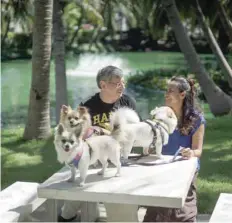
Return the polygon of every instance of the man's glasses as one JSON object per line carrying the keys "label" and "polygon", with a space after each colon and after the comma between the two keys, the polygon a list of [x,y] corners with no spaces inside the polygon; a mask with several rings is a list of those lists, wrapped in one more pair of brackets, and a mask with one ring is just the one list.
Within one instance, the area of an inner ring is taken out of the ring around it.
{"label": "man's glasses", "polygon": [[111,84],[112,85],[117,88],[121,88],[119,87],[124,86],[127,84],[123,81],[119,82],[115,83],[115,82],[108,81],[107,83]]}

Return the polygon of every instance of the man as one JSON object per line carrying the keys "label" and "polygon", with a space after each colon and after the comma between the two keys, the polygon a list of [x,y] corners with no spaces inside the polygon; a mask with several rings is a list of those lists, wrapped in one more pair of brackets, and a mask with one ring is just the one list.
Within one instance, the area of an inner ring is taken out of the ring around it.
{"label": "man", "polygon": [[[92,120],[92,124],[94,127],[94,129],[100,133],[109,134],[109,119],[110,113],[120,107],[124,107],[126,106],[135,110],[136,108],[136,103],[134,99],[123,93],[125,88],[125,83],[122,70],[114,66],[108,66],[98,71],[97,78],[96,77],[97,84],[100,90],[101,91],[97,93],[85,102],[80,104],[88,108],[91,115]],[[61,214],[58,218],[58,222],[69,222],[75,219],[77,214],[77,210],[80,208],[81,202],[77,201],[65,201],[64,205],[62,208]],[[97,219],[93,219],[94,222]]]}

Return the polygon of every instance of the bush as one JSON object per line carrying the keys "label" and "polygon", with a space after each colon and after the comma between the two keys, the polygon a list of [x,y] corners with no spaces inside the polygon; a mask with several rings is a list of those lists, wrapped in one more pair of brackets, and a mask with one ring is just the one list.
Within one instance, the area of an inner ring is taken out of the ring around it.
{"label": "bush", "polygon": [[[191,75],[187,69],[173,69],[175,70],[167,69],[154,69],[156,70],[138,71],[134,74],[130,74],[127,80],[128,84],[128,88],[129,87],[133,88],[134,86],[138,86],[149,89],[160,90],[166,90],[167,86],[168,79],[169,79],[173,76],[179,76],[190,77],[194,79],[196,84],[197,91],[198,91],[199,98],[205,100],[204,94],[202,92],[198,82],[192,73]],[[230,95],[232,95],[232,90],[230,87],[221,70],[216,70],[209,67],[206,68],[208,68],[208,72],[211,77],[218,86],[226,93]]]}

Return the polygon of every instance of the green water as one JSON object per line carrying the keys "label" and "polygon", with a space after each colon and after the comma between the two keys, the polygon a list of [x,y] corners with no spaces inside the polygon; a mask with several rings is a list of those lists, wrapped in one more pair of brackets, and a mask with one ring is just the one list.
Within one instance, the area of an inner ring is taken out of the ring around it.
{"label": "green water", "polygon": [[[181,53],[157,52],[125,53],[103,54],[84,54],[79,57],[75,56],[69,56],[67,59],[67,81],[68,87],[69,103],[72,107],[76,107],[80,102],[86,99],[91,95],[98,91],[95,81],[95,77],[98,70],[103,67],[109,65],[114,65],[120,67],[124,71],[126,75],[134,72],[137,70],[156,69],[169,68],[176,68],[185,67],[186,65],[185,61]],[[16,128],[20,127],[24,127],[26,119],[29,99],[29,95],[31,80],[31,73],[32,67],[31,60],[14,60],[16,61],[3,62],[1,65],[2,102],[1,106],[1,122],[2,128],[8,128],[12,127]],[[149,112],[153,107],[161,105],[163,102],[163,93],[144,89],[127,89],[127,93],[135,97],[137,104],[137,109],[143,118],[148,117]],[[51,67],[50,100],[51,104],[51,118],[52,124],[55,124],[55,96],[54,65],[52,60]],[[215,58],[211,55],[201,55],[203,61],[216,66]]]}

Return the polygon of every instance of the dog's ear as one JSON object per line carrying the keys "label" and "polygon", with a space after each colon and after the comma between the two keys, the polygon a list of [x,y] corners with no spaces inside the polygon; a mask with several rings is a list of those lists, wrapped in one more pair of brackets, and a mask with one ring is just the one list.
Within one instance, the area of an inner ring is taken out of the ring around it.
{"label": "dog's ear", "polygon": [[168,118],[173,118],[173,113],[170,111],[167,112]]}
{"label": "dog's ear", "polygon": [[58,126],[58,129],[57,130],[59,135],[61,135],[63,133],[64,129],[63,123],[62,125],[61,122]]}
{"label": "dog's ear", "polygon": [[153,117],[155,115],[158,108],[159,107],[155,107],[155,109],[153,109],[150,113],[151,116]]}
{"label": "dog's ear", "polygon": [[78,112],[82,115],[88,113],[88,111],[87,107],[82,106],[78,106],[78,109],[77,107]]}
{"label": "dog's ear", "polygon": [[168,118],[175,118],[175,114],[171,109],[167,111],[167,114]]}
{"label": "dog's ear", "polygon": [[68,112],[71,108],[70,106],[62,105],[61,112],[64,112],[62,113],[67,114]]}

